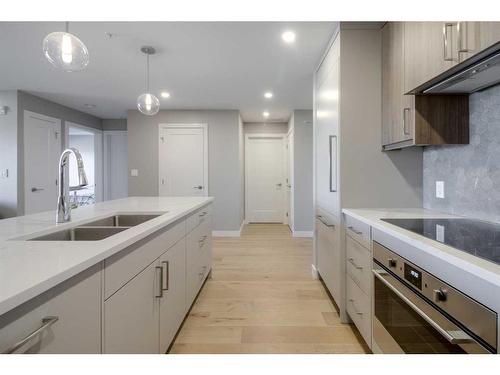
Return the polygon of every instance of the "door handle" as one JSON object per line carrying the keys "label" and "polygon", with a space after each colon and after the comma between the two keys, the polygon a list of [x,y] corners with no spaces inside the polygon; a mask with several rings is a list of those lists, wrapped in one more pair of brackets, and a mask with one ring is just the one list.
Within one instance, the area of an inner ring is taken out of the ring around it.
{"label": "door handle", "polygon": [[159,280],[158,287],[158,292],[159,293],[155,294],[155,298],[162,298],[163,296],[163,267],[159,266],[157,266],[156,265],[155,270],[157,273],[157,275],[159,270],[158,282]]}
{"label": "door handle", "polygon": [[31,190],[31,192],[36,192],[45,190],[43,189],[45,188],[40,188],[32,187]]}
{"label": "door handle", "polygon": [[194,186],[193,189],[195,189],[202,190],[203,188],[203,186],[199,185],[198,186]]}

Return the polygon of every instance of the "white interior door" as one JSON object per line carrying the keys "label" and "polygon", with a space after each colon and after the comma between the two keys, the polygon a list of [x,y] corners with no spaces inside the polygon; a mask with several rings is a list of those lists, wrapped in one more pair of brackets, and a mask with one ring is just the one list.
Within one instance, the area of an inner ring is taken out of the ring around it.
{"label": "white interior door", "polygon": [[104,132],[104,200],[110,200],[124,198],[128,196],[128,163],[127,159],[128,151],[128,146],[127,131],[110,131],[108,132]]}
{"label": "white interior door", "polygon": [[206,124],[194,125],[166,125],[160,124],[159,159],[159,196],[208,196],[208,151],[207,128]]}
{"label": "white interior door", "polygon": [[248,222],[284,222],[284,202],[286,190],[284,184],[284,151],[283,136],[275,137],[268,135],[246,135],[245,153],[246,209],[246,218]]}
{"label": "white interior door", "polygon": [[27,111],[24,114],[24,208],[25,214],[30,214],[55,209],[57,201],[57,185],[58,163],[61,150],[61,120]]}

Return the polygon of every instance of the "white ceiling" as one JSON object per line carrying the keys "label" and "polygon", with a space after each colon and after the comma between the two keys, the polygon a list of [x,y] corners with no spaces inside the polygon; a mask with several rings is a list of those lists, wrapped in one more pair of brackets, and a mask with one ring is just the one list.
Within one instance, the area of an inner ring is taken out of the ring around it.
{"label": "white ceiling", "polygon": [[[0,90],[20,89],[102,118],[125,118],[127,109],[134,109],[137,96],[145,91],[145,57],[139,50],[142,45],[153,45],[158,53],[150,58],[151,90],[158,95],[164,89],[171,93],[171,99],[161,99],[161,109],[239,109],[245,122],[263,121],[262,112],[269,109],[271,121],[287,120],[292,109],[312,109],[312,81],[313,73],[337,24],[333,22],[209,22],[90,22],[70,23],[70,30],[86,44],[90,54],[90,65],[82,72],[67,73],[52,67],[42,54],[42,41],[47,33],[65,29],[62,22],[0,22]],[[281,33],[285,30],[294,30],[298,36],[292,46],[282,42]],[[268,102],[262,95],[267,90],[274,92],[274,98]],[[96,108],[87,108],[84,104],[95,104]],[[105,33],[113,33],[109,39]]]}

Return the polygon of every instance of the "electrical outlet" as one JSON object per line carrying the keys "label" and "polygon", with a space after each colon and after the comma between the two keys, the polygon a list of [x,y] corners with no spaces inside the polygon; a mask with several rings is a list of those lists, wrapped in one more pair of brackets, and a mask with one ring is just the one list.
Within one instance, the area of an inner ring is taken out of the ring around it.
{"label": "electrical outlet", "polygon": [[444,181],[436,181],[436,198],[443,198],[445,197],[444,186]]}
{"label": "electrical outlet", "polygon": [[1,170],[0,173],[0,178],[8,178],[9,176],[9,170],[7,169],[3,169],[5,170]]}
{"label": "electrical outlet", "polygon": [[138,169],[130,169],[132,170],[130,172],[131,176],[136,177],[140,174],[139,173]]}

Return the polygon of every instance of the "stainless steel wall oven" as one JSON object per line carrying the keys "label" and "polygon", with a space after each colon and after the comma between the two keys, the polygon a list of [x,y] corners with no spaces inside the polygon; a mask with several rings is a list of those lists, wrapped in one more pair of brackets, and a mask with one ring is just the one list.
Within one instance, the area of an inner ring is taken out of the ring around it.
{"label": "stainless steel wall oven", "polygon": [[497,353],[497,314],[478,302],[378,243],[374,241],[373,246],[374,304],[373,342],[382,353]]}

